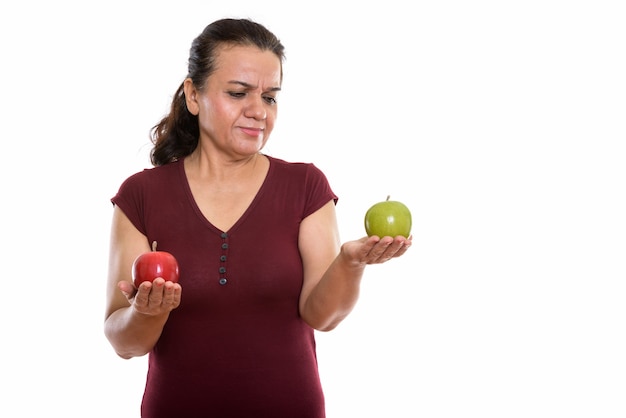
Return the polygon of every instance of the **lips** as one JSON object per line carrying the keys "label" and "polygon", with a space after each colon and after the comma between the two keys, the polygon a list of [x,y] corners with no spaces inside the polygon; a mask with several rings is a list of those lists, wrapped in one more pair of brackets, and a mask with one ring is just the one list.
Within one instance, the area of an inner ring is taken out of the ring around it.
{"label": "lips", "polygon": [[264,130],[265,129],[260,128],[244,127],[240,127],[241,131],[248,135],[257,137],[263,134]]}

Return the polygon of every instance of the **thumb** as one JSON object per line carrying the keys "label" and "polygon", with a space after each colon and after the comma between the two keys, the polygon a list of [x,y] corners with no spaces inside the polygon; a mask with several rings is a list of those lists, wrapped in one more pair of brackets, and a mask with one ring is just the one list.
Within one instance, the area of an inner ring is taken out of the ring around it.
{"label": "thumb", "polygon": [[132,283],[127,281],[122,281],[118,282],[118,287],[123,294],[129,299],[133,297],[136,291],[136,290]]}

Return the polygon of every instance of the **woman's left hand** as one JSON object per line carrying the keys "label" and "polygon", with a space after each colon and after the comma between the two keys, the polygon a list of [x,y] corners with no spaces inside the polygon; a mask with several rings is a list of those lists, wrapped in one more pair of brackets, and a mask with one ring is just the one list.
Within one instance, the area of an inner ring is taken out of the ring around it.
{"label": "woman's left hand", "polygon": [[382,237],[372,236],[362,238],[358,240],[347,242],[343,244],[342,249],[343,253],[352,263],[356,263],[361,265],[370,264],[378,264],[386,262],[393,258],[402,256],[412,244],[412,235],[407,238],[400,236],[392,237],[388,236]]}

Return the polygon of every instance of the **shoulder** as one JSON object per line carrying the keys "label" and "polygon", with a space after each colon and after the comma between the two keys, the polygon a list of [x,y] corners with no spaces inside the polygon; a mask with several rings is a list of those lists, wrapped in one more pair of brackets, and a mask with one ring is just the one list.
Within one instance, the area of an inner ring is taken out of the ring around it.
{"label": "shoulder", "polygon": [[273,183],[287,185],[290,190],[296,195],[300,195],[305,200],[310,203],[312,208],[316,210],[330,200],[338,201],[338,198],[331,188],[330,183],[324,172],[313,163],[309,162],[290,162],[273,157],[267,156],[270,161],[270,178]]}
{"label": "shoulder", "polygon": [[271,169],[281,173],[290,175],[303,176],[325,177],[324,173],[312,162],[293,162],[266,155],[270,162]]}
{"label": "shoulder", "polygon": [[176,177],[182,163],[180,160],[175,162],[156,167],[146,168],[127,177],[123,183],[123,185],[146,185],[162,183],[168,179]]}
{"label": "shoulder", "polygon": [[183,189],[181,186],[181,168],[182,164],[178,161],[161,166],[146,168],[127,177],[121,184],[116,194],[113,199],[113,203],[118,203],[122,200],[129,200],[142,201],[149,196],[159,196],[166,194],[178,193]]}

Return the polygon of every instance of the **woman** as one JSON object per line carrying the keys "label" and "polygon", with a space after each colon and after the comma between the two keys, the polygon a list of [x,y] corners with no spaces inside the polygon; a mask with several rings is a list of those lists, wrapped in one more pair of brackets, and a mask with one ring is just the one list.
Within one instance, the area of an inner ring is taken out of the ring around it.
{"label": "woman", "polygon": [[[323,173],[312,164],[287,162],[261,153],[272,131],[277,115],[277,97],[281,89],[284,48],[280,41],[263,26],[246,19],[222,19],[207,26],[191,45],[188,75],[174,96],[170,112],[153,130],[152,168],[129,176],[114,198],[105,322],[105,334],[118,355],[125,359],[149,354],[149,367],[141,409],[143,417],[257,417],[324,418],[324,397],[317,369],[314,330],[331,331],[349,314],[357,301],[362,275],[367,264],[381,263],[405,253],[412,241],[403,237],[366,237],[340,245],[335,209],[337,199]],[[159,250],[171,252],[181,265],[179,283],[159,279],[135,287],[130,278],[132,263],[137,256],[148,251],[155,240]]]}

